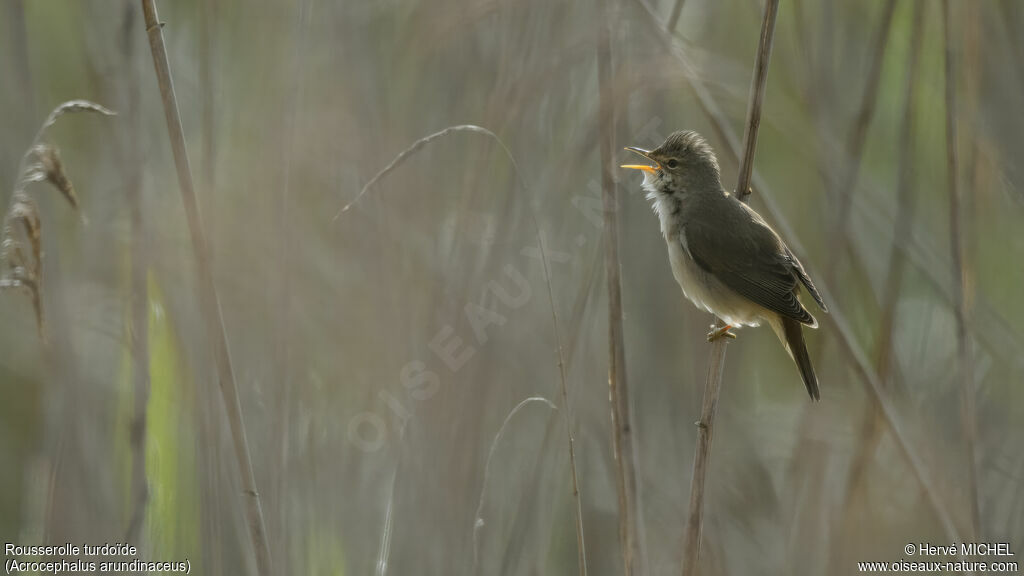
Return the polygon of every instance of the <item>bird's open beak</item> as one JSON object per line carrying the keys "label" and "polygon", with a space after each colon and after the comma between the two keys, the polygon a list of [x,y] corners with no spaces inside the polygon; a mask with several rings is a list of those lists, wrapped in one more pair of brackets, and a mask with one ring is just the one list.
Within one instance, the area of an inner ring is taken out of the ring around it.
{"label": "bird's open beak", "polygon": [[647,172],[653,173],[657,171],[660,166],[650,155],[650,152],[636,147],[626,147],[625,149],[640,155],[654,162],[654,166],[638,164],[633,164],[621,165],[622,168],[641,170]]}

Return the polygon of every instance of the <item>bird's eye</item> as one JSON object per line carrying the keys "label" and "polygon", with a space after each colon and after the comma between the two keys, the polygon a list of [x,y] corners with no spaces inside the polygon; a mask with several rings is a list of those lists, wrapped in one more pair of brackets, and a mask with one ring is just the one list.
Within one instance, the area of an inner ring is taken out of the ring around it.
{"label": "bird's eye", "polygon": [[675,159],[670,159],[666,164],[667,168],[674,169],[678,167],[678,161]]}

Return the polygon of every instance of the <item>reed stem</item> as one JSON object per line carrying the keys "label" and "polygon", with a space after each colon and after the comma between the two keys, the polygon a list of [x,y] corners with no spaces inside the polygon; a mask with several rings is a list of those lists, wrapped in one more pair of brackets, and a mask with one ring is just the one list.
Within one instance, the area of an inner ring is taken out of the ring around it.
{"label": "reed stem", "polygon": [[636,472],[632,433],[629,393],[625,357],[621,280],[621,266],[619,257],[618,190],[615,174],[613,149],[615,118],[615,100],[612,64],[611,35],[608,0],[599,0],[602,16],[598,38],[597,54],[599,99],[599,145],[600,149],[604,242],[604,259],[608,300],[609,360],[608,377],[612,424],[612,444],[616,476],[619,517],[619,538],[623,559],[625,576],[640,573],[637,534],[637,509]]}
{"label": "reed stem", "polygon": [[185,141],[162,32],[154,0],[141,0],[145,23],[161,95],[185,213],[198,270],[198,290],[202,314],[206,320],[208,333],[211,339],[219,381],[242,485],[248,526],[255,557],[258,575],[265,576],[271,574],[272,565],[260,498],[256,486],[236,382],[220,305],[213,276],[209,250],[195,192]]}
{"label": "reed stem", "polygon": [[[697,437],[692,474],[689,510],[683,545],[683,576],[693,576],[698,573],[703,523],[705,489],[714,425],[725,362],[727,338],[718,338],[712,345],[709,361],[700,419],[697,423]],[[745,203],[749,197],[749,191],[765,89],[778,9],[779,0],[767,0],[765,4],[748,108],[743,150],[735,195]],[[725,324],[718,318],[717,325]]]}

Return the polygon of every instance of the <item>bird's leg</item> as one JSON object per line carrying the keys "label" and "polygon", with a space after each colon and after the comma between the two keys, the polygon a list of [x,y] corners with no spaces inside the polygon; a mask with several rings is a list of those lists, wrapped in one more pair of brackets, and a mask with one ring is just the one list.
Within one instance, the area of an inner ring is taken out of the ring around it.
{"label": "bird's leg", "polygon": [[720,338],[725,337],[733,339],[737,338],[736,334],[729,330],[733,327],[730,325],[718,326],[714,324],[711,325],[712,330],[707,335],[707,342],[713,342]]}

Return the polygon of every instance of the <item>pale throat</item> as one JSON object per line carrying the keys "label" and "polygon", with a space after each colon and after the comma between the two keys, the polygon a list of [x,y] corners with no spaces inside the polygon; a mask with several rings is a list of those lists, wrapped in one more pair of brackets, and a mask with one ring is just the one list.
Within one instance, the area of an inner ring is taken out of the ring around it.
{"label": "pale throat", "polygon": [[675,238],[679,231],[679,225],[676,217],[678,213],[680,199],[671,194],[663,191],[672,187],[671,177],[663,172],[654,173],[645,171],[642,186],[648,200],[652,202],[652,208],[658,217],[662,234],[667,239]]}

